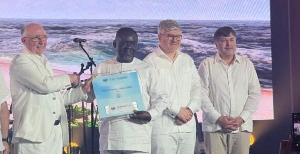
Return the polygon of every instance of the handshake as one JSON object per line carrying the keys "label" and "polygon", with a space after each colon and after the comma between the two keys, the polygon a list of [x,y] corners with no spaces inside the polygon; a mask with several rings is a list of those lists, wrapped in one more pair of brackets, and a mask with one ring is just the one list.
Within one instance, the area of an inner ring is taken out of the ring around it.
{"label": "handshake", "polygon": [[[74,73],[72,74],[68,74],[69,76],[72,87],[72,88],[76,88],[77,87],[81,84],[80,75],[76,74],[78,73]],[[81,87],[84,93],[88,93],[93,92],[92,81],[94,76],[91,76],[89,79],[85,80],[84,86],[83,84],[82,87]]]}

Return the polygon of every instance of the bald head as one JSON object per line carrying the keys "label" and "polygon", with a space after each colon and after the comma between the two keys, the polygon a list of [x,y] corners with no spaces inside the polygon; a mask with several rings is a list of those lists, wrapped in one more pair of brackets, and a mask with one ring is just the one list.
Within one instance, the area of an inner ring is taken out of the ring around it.
{"label": "bald head", "polygon": [[117,61],[123,63],[131,63],[136,53],[137,48],[138,36],[136,32],[131,28],[122,28],[117,31],[115,41],[114,39],[113,44],[117,51]]}
{"label": "bald head", "polygon": [[47,41],[47,34],[44,28],[40,25],[36,23],[29,23],[22,28],[21,33],[22,38],[21,39],[22,42],[29,51],[34,54],[42,55],[46,49]]}
{"label": "bald head", "polygon": [[117,31],[116,35],[116,39],[124,36],[130,36],[128,35],[133,36],[137,38],[138,38],[138,36],[136,32],[136,31],[131,28],[127,27],[123,28],[121,28]]}
{"label": "bald head", "polygon": [[37,29],[43,29],[45,31],[43,27],[40,25],[36,23],[30,23],[26,25],[21,29],[21,35],[22,37],[26,36],[27,31],[31,31]]}

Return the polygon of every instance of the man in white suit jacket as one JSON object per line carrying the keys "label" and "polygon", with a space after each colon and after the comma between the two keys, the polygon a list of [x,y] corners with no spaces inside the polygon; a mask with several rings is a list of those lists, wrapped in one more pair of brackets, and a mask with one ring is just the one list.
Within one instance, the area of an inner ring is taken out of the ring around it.
{"label": "man in white suit jacket", "polygon": [[[65,109],[65,105],[83,101],[87,99],[86,93],[90,91],[91,79],[90,79],[82,86],[79,85],[80,79],[78,75],[74,74],[70,74],[54,75],[53,71],[43,53],[46,49],[47,41],[47,33],[41,25],[34,23],[30,23],[23,28],[21,32],[22,37],[21,40],[25,48],[12,60],[10,68],[10,78],[12,99],[14,119],[13,134],[13,139],[12,141],[15,145],[15,152],[18,154],[61,154],[63,146],[68,145],[68,137],[67,118]],[[71,85],[76,88],[62,92],[61,89]]]}

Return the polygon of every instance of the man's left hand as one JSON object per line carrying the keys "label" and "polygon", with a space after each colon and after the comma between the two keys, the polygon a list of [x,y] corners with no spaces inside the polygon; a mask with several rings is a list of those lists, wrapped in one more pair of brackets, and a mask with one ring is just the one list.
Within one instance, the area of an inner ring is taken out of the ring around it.
{"label": "man's left hand", "polygon": [[93,92],[93,88],[92,84],[93,76],[91,77],[85,81],[84,85],[82,87],[83,92],[86,93]]}
{"label": "man's left hand", "polygon": [[192,119],[193,115],[193,114],[189,108],[187,108],[181,107],[178,114],[177,115],[178,118],[184,123],[185,123]]}
{"label": "man's left hand", "polygon": [[185,124],[186,122],[183,121],[177,117],[175,117],[175,120],[174,120],[176,124],[180,126],[181,125]]}
{"label": "man's left hand", "polygon": [[151,121],[151,116],[149,112],[145,111],[140,111],[134,110],[134,113],[129,115],[130,118],[132,119],[144,121],[149,122]]}

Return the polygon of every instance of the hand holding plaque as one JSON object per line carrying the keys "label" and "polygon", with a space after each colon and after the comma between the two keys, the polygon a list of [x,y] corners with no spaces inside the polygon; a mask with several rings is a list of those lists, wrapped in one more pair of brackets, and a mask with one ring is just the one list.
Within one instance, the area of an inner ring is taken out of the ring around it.
{"label": "hand holding plaque", "polygon": [[150,122],[151,120],[151,116],[149,112],[145,111],[140,111],[134,110],[134,114],[130,114],[129,116],[131,119],[142,120],[140,121]]}

